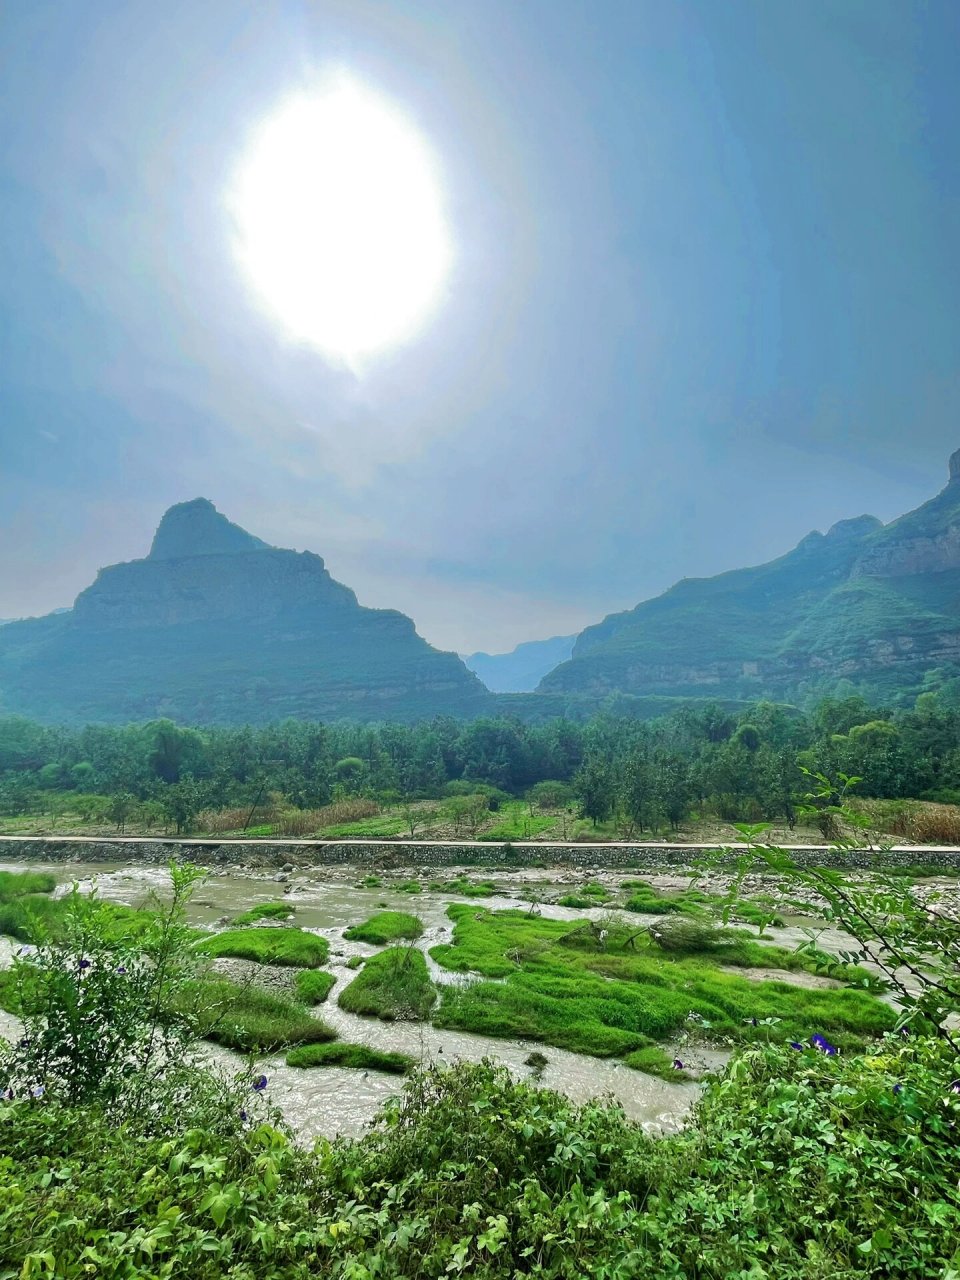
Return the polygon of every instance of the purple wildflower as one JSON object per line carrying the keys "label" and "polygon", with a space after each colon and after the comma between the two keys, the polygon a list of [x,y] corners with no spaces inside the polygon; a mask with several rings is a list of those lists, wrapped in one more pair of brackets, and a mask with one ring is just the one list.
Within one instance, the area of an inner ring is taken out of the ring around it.
{"label": "purple wildflower", "polygon": [[837,1048],[828,1041],[823,1035],[817,1033],[811,1036],[811,1044],[817,1049],[828,1056],[835,1056],[838,1052]]}
{"label": "purple wildflower", "polygon": [[804,1050],[805,1046],[799,1042],[793,1041],[789,1043],[789,1047],[795,1050],[800,1051]]}
{"label": "purple wildflower", "polygon": [[248,1119],[248,1114],[245,1109],[241,1109],[239,1114],[242,1122],[246,1122]]}
{"label": "purple wildflower", "polygon": [[745,1020],[746,1024],[750,1025],[755,1027],[759,1025],[756,1017],[755,1016]]}
{"label": "purple wildflower", "polygon": [[10,1101],[14,1100],[15,1095],[12,1087],[8,1087],[4,1093],[3,1096],[5,1100]]}
{"label": "purple wildflower", "polygon": [[675,1070],[679,1071],[684,1069],[684,1063],[679,1058],[675,1058],[672,1065]]}
{"label": "purple wildflower", "polygon": [[18,1043],[18,1048],[27,1048],[30,1046],[31,1042],[29,1038],[22,1038]]}
{"label": "purple wildflower", "polygon": [[266,1075],[260,1074],[254,1081],[251,1086],[254,1092],[261,1092],[266,1089],[268,1081]]}
{"label": "purple wildflower", "polygon": [[121,966],[117,967],[116,972],[119,975],[126,975],[127,971],[126,967],[121,965]]}
{"label": "purple wildflower", "polygon": [[898,1082],[893,1087],[893,1094],[898,1095],[902,1092],[903,1088],[902,1084]]}
{"label": "purple wildflower", "polygon": [[80,970],[84,970],[90,967],[90,961],[84,958],[80,960],[78,966]]}
{"label": "purple wildflower", "polygon": [[952,1082],[948,1087],[950,1092],[957,1094],[960,1094],[960,1077]]}
{"label": "purple wildflower", "polygon": [[31,1093],[34,1098],[38,1099],[43,1096],[45,1091],[42,1085],[38,1084],[31,1089]]}

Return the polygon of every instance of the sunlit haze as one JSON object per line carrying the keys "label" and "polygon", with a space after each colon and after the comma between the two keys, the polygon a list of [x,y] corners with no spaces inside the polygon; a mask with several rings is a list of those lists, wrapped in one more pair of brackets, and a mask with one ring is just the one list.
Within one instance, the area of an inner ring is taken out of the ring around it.
{"label": "sunlit haze", "polygon": [[450,268],[452,251],[435,160],[418,132],[391,103],[341,73],[317,90],[287,99],[257,130],[241,162],[229,199],[236,226],[238,256],[257,294],[290,335],[348,363],[412,336],[437,304]]}

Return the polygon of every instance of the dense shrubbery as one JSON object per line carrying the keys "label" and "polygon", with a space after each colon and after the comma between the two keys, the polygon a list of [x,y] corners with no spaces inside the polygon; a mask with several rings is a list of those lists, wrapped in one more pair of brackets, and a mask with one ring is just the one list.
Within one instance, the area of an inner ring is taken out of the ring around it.
{"label": "dense shrubbery", "polygon": [[884,1043],[871,1057],[828,1057],[811,1050],[752,1048],[703,1097],[691,1126],[681,1135],[652,1141],[614,1105],[577,1106],[553,1093],[513,1082],[504,1070],[487,1064],[416,1073],[373,1131],[359,1141],[323,1144],[312,1154],[297,1148],[277,1125],[239,1119],[254,1097],[198,1080],[181,1102],[118,1124],[98,1111],[27,1099],[0,1106],[0,1265],[11,1275],[79,1278],[93,1273],[145,1280],[164,1274],[200,1280],[360,1280],[467,1275],[489,1280],[525,1275],[577,1279],[729,1280],[732,1276],[795,1280],[909,1277],[926,1280],[952,1275],[960,1262],[960,1144],[956,1140],[960,1096],[951,1089],[957,1061],[936,1041]]}

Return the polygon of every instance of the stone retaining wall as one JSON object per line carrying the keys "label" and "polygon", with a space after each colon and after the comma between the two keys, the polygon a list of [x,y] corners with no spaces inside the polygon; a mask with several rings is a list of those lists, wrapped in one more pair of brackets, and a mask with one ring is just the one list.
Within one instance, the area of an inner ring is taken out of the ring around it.
{"label": "stone retaining wall", "polygon": [[[56,862],[137,862],[163,865],[172,859],[193,861],[203,865],[268,867],[358,864],[386,870],[392,867],[479,865],[504,868],[534,864],[587,868],[672,868],[689,865],[706,854],[717,854],[716,846],[653,844],[553,844],[534,842],[499,844],[481,842],[353,841],[208,841],[165,839],[78,839],[67,837],[0,837],[0,860]],[[960,849],[921,847],[896,847],[877,851],[794,845],[789,852],[798,865],[864,869],[906,867],[923,864],[960,874]]]}

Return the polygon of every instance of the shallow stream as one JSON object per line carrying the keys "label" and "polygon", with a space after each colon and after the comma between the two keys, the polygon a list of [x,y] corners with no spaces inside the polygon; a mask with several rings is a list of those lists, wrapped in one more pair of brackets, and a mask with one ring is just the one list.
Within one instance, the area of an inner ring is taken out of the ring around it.
{"label": "shallow stream", "polygon": [[[579,1102],[608,1094],[618,1099],[627,1114],[653,1134],[679,1129],[700,1090],[695,1082],[671,1083],[628,1068],[616,1060],[604,1060],[526,1041],[507,1040],[436,1028],[428,1023],[380,1021],[347,1013],[337,1005],[337,995],[356,973],[345,966],[350,956],[375,954],[380,948],[342,939],[343,930],[384,908],[409,911],[421,918],[426,931],[417,944],[423,952],[451,938],[452,926],[445,911],[451,902],[472,902],[479,908],[529,907],[531,891],[556,891],[584,879],[564,872],[519,871],[506,874],[466,869],[464,875],[497,883],[498,895],[476,900],[447,890],[427,891],[411,895],[396,889],[410,875],[385,877],[381,888],[357,887],[365,871],[354,867],[321,867],[285,873],[214,871],[198,889],[190,908],[191,923],[212,928],[259,904],[288,896],[296,909],[296,924],[329,938],[331,955],[326,967],[337,977],[337,984],[316,1012],[345,1041],[406,1053],[422,1062],[478,1061],[484,1057],[498,1059],[519,1078],[534,1077],[524,1061],[533,1050],[541,1049],[549,1061],[535,1079]],[[334,1067],[306,1069],[287,1067],[283,1054],[261,1058],[257,1067],[269,1077],[269,1096],[303,1137],[359,1134],[370,1123],[382,1101],[400,1090],[398,1076]],[[86,863],[31,864],[28,869],[53,872],[63,893],[76,881],[85,892],[95,885],[104,898],[134,906],[142,904],[151,892],[163,896],[170,885],[165,867]],[[543,916],[574,921],[606,914],[606,907],[579,911],[543,904]],[[246,1063],[240,1055],[209,1045],[204,1052],[231,1073]],[[432,978],[438,983],[461,982],[464,978],[439,967],[427,956]],[[705,1067],[719,1066],[726,1054],[700,1050],[696,1058]],[[0,1035],[11,1035],[17,1021],[0,1012]],[[0,952],[0,965],[7,964],[15,948],[6,944]],[[224,961],[219,966],[246,967],[243,961]],[[5,863],[3,869],[24,870],[25,864]],[[449,870],[435,879],[450,879]]]}

